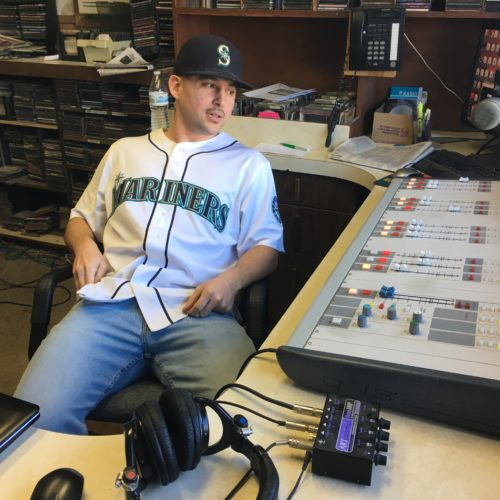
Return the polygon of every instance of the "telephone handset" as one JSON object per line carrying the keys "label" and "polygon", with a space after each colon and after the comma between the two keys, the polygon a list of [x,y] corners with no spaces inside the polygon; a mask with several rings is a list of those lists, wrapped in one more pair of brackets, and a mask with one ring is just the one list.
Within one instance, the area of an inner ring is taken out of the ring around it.
{"label": "telephone handset", "polygon": [[404,8],[369,8],[367,9],[356,9],[351,12],[349,55],[349,70],[372,70],[376,71],[389,70],[397,70],[401,68],[401,49],[404,30]]}

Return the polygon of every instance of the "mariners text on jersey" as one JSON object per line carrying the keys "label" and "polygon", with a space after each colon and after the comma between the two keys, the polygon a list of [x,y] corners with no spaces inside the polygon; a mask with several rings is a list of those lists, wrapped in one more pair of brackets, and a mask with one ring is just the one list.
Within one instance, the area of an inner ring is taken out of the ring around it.
{"label": "mariners text on jersey", "polygon": [[161,183],[159,179],[152,177],[126,178],[120,173],[114,180],[112,214],[120,204],[126,202],[156,202],[176,206],[194,212],[212,224],[217,231],[223,232],[225,227],[230,209],[227,204],[223,204],[217,195],[212,192],[201,187],[183,181],[165,180]]}

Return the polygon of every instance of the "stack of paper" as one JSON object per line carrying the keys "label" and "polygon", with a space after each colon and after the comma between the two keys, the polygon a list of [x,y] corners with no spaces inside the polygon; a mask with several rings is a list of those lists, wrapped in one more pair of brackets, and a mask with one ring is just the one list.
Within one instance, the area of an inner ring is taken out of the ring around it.
{"label": "stack of paper", "polygon": [[404,167],[410,166],[429,154],[433,151],[432,143],[429,141],[408,145],[403,145],[384,144],[376,143],[366,136],[360,136],[346,141],[332,151],[329,155],[330,159],[360,166],[373,168],[390,172],[394,172]]}

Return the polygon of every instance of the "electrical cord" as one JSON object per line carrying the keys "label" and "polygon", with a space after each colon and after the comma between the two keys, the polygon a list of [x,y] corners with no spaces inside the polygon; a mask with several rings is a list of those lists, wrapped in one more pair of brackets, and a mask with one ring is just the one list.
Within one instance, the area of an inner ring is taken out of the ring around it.
{"label": "electrical cord", "polygon": [[36,287],[34,286],[30,286],[38,281],[38,279],[31,280],[23,283],[15,284],[17,283],[12,283],[2,278],[0,278],[0,283],[1,283],[7,287],[5,288],[1,288],[0,291],[8,290],[11,289],[16,288],[33,289]]}
{"label": "electrical cord", "polygon": [[226,389],[233,388],[243,389],[241,390],[247,391],[256,396],[266,401],[271,403],[285,408],[290,410],[294,410],[294,405],[268,397],[261,393],[253,389],[242,384],[236,383],[228,383],[220,388],[217,392],[213,399],[217,400],[220,396]]}
{"label": "electrical cord", "polygon": [[[4,241],[0,241],[0,252],[4,253],[5,260],[10,261],[24,259],[33,261],[42,266],[47,267],[52,270],[72,262],[67,253],[61,254],[50,250],[42,249],[37,249],[14,244]],[[39,277],[32,280],[20,283],[13,283],[3,278],[0,278],[0,292],[16,289],[22,289],[27,290],[36,288],[34,284],[39,281]],[[55,289],[60,289],[64,291],[66,296],[58,302],[53,302],[53,308],[67,303],[71,299],[72,295],[71,290],[63,285],[57,285]],[[24,303],[5,300],[7,301],[0,301],[0,305],[12,305],[22,307],[32,307],[31,303]]]}
{"label": "electrical cord", "polygon": [[409,38],[405,32],[404,36],[406,40],[422,61],[427,68],[438,80],[444,88],[454,96],[464,105],[464,100],[455,92],[447,86],[437,73],[433,70],[427,62],[424,57]]}
{"label": "electrical cord", "polygon": [[71,263],[71,257],[65,252],[62,254],[53,250],[44,249],[40,249],[9,243],[4,240],[0,240],[0,252],[5,253],[5,260],[14,260],[25,259],[30,260],[48,268],[53,269]]}
{"label": "electrical cord", "polygon": [[271,417],[265,415],[255,410],[249,408],[243,405],[237,404],[239,403],[234,403],[229,401],[217,400],[216,402],[219,404],[233,406],[242,409],[262,418],[278,425],[279,426],[286,426],[286,421],[282,420],[278,420]]}
{"label": "electrical cord", "polygon": [[237,378],[239,378],[251,360],[258,355],[269,352],[273,353],[277,353],[277,349],[273,348],[266,348],[268,349],[264,349],[258,350],[249,355],[245,360],[241,366],[237,375]]}
{"label": "electrical cord", "polygon": [[[54,303],[53,302],[52,307],[56,307],[62,305],[66,303],[70,300],[72,296],[72,292],[67,288],[63,286],[59,285],[58,284],[57,288],[63,290],[67,293],[67,295],[64,299],[59,302]],[[0,301],[0,305],[11,305],[31,308],[33,304],[29,304],[11,301]],[[5,288],[4,290],[0,290],[1,291],[7,290]]]}
{"label": "electrical cord", "polygon": [[497,136],[493,136],[493,137],[487,140],[484,144],[480,146],[476,152],[473,154],[478,155],[482,152],[482,151],[490,147],[494,147],[492,145],[495,141],[499,139],[499,137]]}

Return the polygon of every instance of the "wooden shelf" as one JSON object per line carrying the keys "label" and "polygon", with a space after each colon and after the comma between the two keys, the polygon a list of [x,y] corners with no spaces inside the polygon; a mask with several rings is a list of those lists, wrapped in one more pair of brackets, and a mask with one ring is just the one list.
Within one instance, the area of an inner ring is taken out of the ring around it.
{"label": "wooden shelf", "polygon": [[58,60],[56,61],[45,61],[37,59],[8,59],[4,60],[0,60],[0,74],[12,76],[23,76],[41,78],[60,79],[64,79],[84,81],[126,83],[144,85],[149,85],[152,75],[153,70],[102,77],[98,74],[95,65],[91,63]]}
{"label": "wooden shelf", "polygon": [[27,176],[22,176],[11,179],[5,180],[1,180],[0,184],[8,185],[12,185],[29,188],[62,193],[66,193],[66,189],[64,188],[51,187],[44,182],[32,179],[26,175]]}
{"label": "wooden shelf", "polygon": [[0,119],[0,124],[10,125],[24,127],[28,127],[40,129],[58,130],[58,125],[47,124],[36,122],[23,121],[15,120],[10,120]]}
{"label": "wooden shelf", "polygon": [[[173,10],[176,49],[192,35],[207,33],[223,36],[235,43],[244,54],[244,80],[258,87],[280,82],[299,88],[315,88],[322,92],[336,90],[342,80],[347,48],[348,11],[289,11],[230,9],[211,9],[189,8],[177,6]],[[488,21],[500,20],[500,12],[466,11],[407,11],[405,29],[408,39],[403,42],[401,70],[390,76],[370,74],[357,77],[357,114],[360,118],[356,124],[355,135],[367,133],[371,130],[373,111],[386,99],[388,88],[393,85],[419,85],[428,91],[430,106],[433,112],[433,127],[445,130],[463,130],[469,127],[461,122],[462,106],[459,100],[443,87],[436,75],[459,96],[465,97],[471,76],[470,72],[482,26]],[[460,33],[460,47],[457,46],[457,33]],[[428,65],[423,63],[418,50]]]}
{"label": "wooden shelf", "polygon": [[348,10],[323,11],[301,10],[269,10],[247,9],[213,9],[191,8],[184,8],[180,7],[175,9],[175,13],[183,15],[204,16],[229,17],[238,17],[249,18],[253,17],[284,18],[337,18],[348,19]]}
{"label": "wooden shelf", "polygon": [[[177,7],[175,10],[176,14],[186,16],[212,16],[216,17],[271,18],[275,19],[284,18],[301,18],[305,19],[324,18],[332,18],[347,19],[349,16],[349,10],[343,10],[321,11],[315,10],[268,10],[246,9],[209,9],[197,8]],[[415,18],[448,19],[500,19],[500,12],[470,11],[428,11],[410,10],[406,9],[406,17]]]}
{"label": "wooden shelf", "polygon": [[0,226],[0,237],[7,237],[16,240],[20,240],[24,242],[28,241],[37,243],[41,244],[45,246],[50,246],[60,248],[66,248],[63,235],[50,233],[39,235],[32,235],[17,231],[10,230],[6,228]]}

